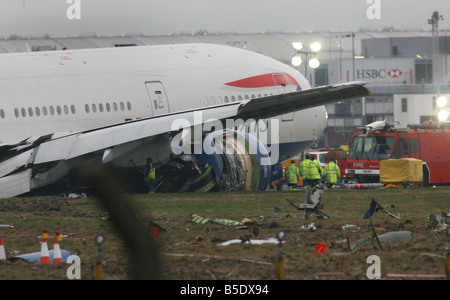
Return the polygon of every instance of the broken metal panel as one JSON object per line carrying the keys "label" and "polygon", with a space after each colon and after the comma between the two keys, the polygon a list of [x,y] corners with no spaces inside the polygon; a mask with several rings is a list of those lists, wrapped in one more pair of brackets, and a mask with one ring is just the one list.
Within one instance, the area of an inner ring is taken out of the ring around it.
{"label": "broken metal panel", "polygon": [[15,156],[14,156],[7,160],[0,163],[0,177],[3,177],[17,170],[23,166],[25,166],[30,163],[32,159],[34,151],[34,149],[32,149]]}
{"label": "broken metal panel", "polygon": [[0,179],[0,199],[3,199],[13,197],[17,195],[29,192],[30,191],[31,169],[25,171],[4,177]]}
{"label": "broken metal panel", "polygon": [[410,231],[397,231],[393,232],[389,232],[378,236],[379,240],[383,242],[407,242],[411,240],[412,238],[412,232]]}

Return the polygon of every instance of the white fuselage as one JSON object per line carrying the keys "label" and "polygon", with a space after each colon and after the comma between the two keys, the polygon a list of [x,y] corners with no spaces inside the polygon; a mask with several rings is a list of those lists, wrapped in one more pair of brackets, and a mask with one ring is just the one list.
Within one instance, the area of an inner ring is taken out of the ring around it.
{"label": "white fuselage", "polygon": [[[205,44],[151,46],[6,54],[0,54],[0,144],[16,143],[27,138],[56,133],[80,132],[131,120],[231,102],[295,91],[299,87],[306,90],[311,86],[300,73],[286,65],[274,60],[250,51],[229,47]],[[323,105],[278,117],[280,121],[280,145],[302,145],[290,151],[301,152],[320,136],[326,125],[326,111]],[[282,74],[296,80],[285,85],[266,85],[263,81],[255,82],[250,79],[261,75],[272,76]],[[238,83],[245,78],[244,84]]]}

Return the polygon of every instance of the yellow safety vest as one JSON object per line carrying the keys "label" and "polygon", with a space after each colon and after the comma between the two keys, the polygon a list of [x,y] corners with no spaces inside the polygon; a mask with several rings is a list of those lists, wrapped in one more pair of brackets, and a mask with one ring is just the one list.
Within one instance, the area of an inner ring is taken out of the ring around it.
{"label": "yellow safety vest", "polygon": [[300,164],[300,176],[304,179],[309,179],[310,169],[310,159],[304,159]]}
{"label": "yellow safety vest", "polygon": [[288,184],[297,184],[298,182],[299,173],[297,167],[294,165],[296,164],[291,163],[290,165],[286,167],[285,172],[285,177],[287,181]]}
{"label": "yellow safety vest", "polygon": [[327,182],[330,183],[337,183],[337,180],[340,176],[340,170],[338,166],[333,162],[331,162],[326,165],[324,174],[327,178]]}
{"label": "yellow safety vest", "polygon": [[148,179],[156,179],[156,173],[155,168],[154,168],[152,163],[150,163],[149,166],[149,172],[147,176]]}
{"label": "yellow safety vest", "polygon": [[314,161],[310,161],[310,168],[309,179],[320,179],[321,175],[321,167],[317,160],[312,160]]}

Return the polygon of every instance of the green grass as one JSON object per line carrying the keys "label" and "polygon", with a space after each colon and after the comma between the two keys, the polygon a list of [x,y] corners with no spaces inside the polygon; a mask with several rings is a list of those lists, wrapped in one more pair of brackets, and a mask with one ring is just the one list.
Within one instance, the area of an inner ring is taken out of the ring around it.
{"label": "green grass", "polygon": [[[285,279],[366,279],[367,257],[373,254],[380,256],[382,263],[382,279],[389,279],[388,273],[443,274],[444,268],[443,258],[422,254],[426,253],[444,255],[447,242],[444,232],[436,232],[434,237],[424,226],[429,215],[442,211],[450,213],[450,187],[439,188],[348,190],[325,191],[323,211],[331,217],[327,220],[312,218],[304,221],[302,212],[295,209],[286,200],[298,203],[303,200],[303,192],[247,192],[162,194],[134,195],[127,197],[142,219],[149,219],[165,229],[156,240],[161,264],[160,279],[277,279],[274,263],[278,253],[278,245],[260,245],[238,244],[225,247],[218,246],[221,242],[246,236],[255,239],[251,229],[244,229],[212,223],[198,224],[190,221],[193,213],[210,219],[219,218],[241,221],[245,218],[255,220],[262,216],[274,216],[282,219],[258,221],[260,232],[257,238],[273,237],[281,230],[287,232],[284,247]],[[8,258],[14,255],[40,251],[40,237],[43,229],[47,229],[52,237],[56,229],[66,236],[60,246],[80,256],[82,263],[82,279],[93,279],[93,264],[97,255],[97,247],[93,239],[98,233],[107,237],[103,246],[104,279],[130,279],[129,255],[126,246],[116,231],[107,214],[94,197],[83,199],[46,198],[20,198],[6,199],[0,202],[0,223],[14,225],[14,229],[0,229],[0,234],[4,239]],[[371,242],[354,253],[347,249],[346,238],[354,242],[371,236],[368,220],[363,220],[364,213],[368,210],[372,197],[382,206],[387,205],[388,210],[401,216],[400,221],[378,211],[371,219],[379,234],[392,231],[407,230],[413,232],[413,238],[410,242],[396,243],[382,243],[383,249]],[[39,264],[8,261],[1,266],[0,279],[66,279],[66,266],[43,266]],[[315,242],[327,243],[327,254],[314,253]],[[312,232],[305,232],[299,228],[314,222],[318,230]],[[341,228],[348,223],[360,227],[356,233]],[[340,276],[332,277],[323,272],[342,272]],[[198,236],[204,237],[201,242],[195,241]],[[282,212],[275,212],[274,207],[279,207]],[[49,242],[49,249],[53,248]]]}

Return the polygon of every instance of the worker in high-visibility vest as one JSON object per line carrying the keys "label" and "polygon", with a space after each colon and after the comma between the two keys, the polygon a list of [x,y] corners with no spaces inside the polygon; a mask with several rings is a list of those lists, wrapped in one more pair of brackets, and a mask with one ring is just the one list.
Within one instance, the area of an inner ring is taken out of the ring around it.
{"label": "worker in high-visibility vest", "polygon": [[333,190],[336,186],[337,182],[340,177],[340,169],[335,162],[334,158],[330,158],[330,162],[325,166],[324,172],[324,176],[326,176],[327,184],[329,188],[330,186]]}
{"label": "worker in high-visibility vest", "polygon": [[145,181],[147,186],[147,192],[154,193],[155,189],[156,170],[155,169],[153,165],[152,160],[151,158],[147,158],[147,162],[146,173]]}
{"label": "worker in high-visibility vest", "polygon": [[300,179],[299,171],[293,160],[292,160],[290,164],[286,167],[285,172],[285,177],[290,191],[292,191],[297,188],[298,182]]}
{"label": "worker in high-visibility vest", "polygon": [[310,184],[309,183],[310,164],[311,163],[310,156],[308,153],[306,156],[305,154],[305,159],[300,163],[299,168],[299,173],[301,177],[303,180],[303,187],[305,188],[309,188]]}
{"label": "worker in high-visibility vest", "polygon": [[322,172],[322,168],[319,162],[315,159],[316,157],[314,154],[311,158],[309,172],[309,179],[310,187],[312,188],[316,188],[320,187],[320,180]]}

